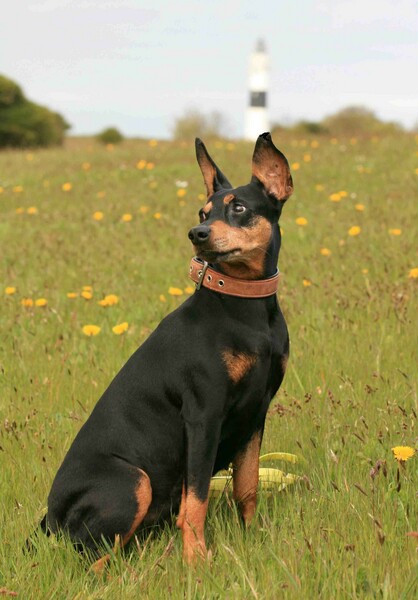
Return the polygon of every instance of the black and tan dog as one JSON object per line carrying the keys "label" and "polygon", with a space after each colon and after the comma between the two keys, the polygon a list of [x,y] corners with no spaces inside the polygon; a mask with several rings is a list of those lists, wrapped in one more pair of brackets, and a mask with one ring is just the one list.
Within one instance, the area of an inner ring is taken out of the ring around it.
{"label": "black and tan dog", "polygon": [[54,480],[48,501],[48,513],[42,524],[49,532],[66,531],[74,543],[95,550],[105,540],[112,545],[117,538],[123,547],[136,532],[178,514],[177,524],[182,530],[184,559],[189,563],[206,555],[204,529],[210,479],[215,472],[233,463],[233,491],[245,524],[249,524],[255,512],[259,453],[268,405],[282,382],[289,349],[287,328],[277,301],[277,263],[281,240],[278,222],[283,204],[294,190],[287,160],[273,145],[270,134],[264,133],[257,139],[252,162],[252,177],[249,184],[234,188],[216,166],[200,140],[196,140],[196,152],[207,190],[208,200],[200,212],[200,224],[188,232],[197,256],[191,263],[190,276],[197,282],[195,294],[163,320],[156,330],[128,361],[106,390],[72,444]]}

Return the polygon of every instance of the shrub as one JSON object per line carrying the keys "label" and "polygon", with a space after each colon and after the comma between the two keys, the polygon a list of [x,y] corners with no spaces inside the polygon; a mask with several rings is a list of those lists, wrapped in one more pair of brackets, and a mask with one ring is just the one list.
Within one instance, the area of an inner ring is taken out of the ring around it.
{"label": "shrub", "polygon": [[119,143],[123,141],[124,137],[118,129],[114,127],[108,127],[96,136],[96,139],[100,142],[104,144],[115,144]]}
{"label": "shrub", "polygon": [[399,124],[392,122],[384,122],[379,119],[373,111],[361,106],[352,106],[343,109],[334,114],[323,119],[322,124],[333,135],[338,136],[384,134],[398,133],[403,129]]}
{"label": "shrub", "polygon": [[224,116],[218,111],[214,111],[208,114],[204,114],[195,109],[188,109],[182,117],[177,117],[172,128],[173,138],[177,140],[188,140],[193,139],[197,136],[207,139],[214,138],[222,138],[226,137],[228,127]]}
{"label": "shrub", "polygon": [[62,144],[65,132],[70,126],[60,114],[51,111],[47,108],[36,104],[26,99],[20,87],[8,78],[0,75],[0,147],[19,147],[48,146]]}

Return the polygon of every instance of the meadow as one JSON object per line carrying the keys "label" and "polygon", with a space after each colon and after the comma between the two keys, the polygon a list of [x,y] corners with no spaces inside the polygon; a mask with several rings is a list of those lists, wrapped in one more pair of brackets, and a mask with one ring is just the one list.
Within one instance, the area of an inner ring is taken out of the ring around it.
{"label": "meadow", "polygon": [[[114,556],[104,577],[96,578],[65,538],[39,537],[34,553],[22,553],[23,544],[44,513],[51,482],[75,435],[115,373],[164,317],[194,291],[187,274],[192,248],[186,235],[205,199],[202,178],[194,157],[193,143],[128,140],[117,146],[101,146],[89,139],[69,139],[62,149],[0,152],[0,553],[0,596],[27,599],[202,598],[257,599],[359,598],[410,599],[418,597],[418,455],[402,461],[395,458],[392,448],[402,446],[418,449],[416,359],[418,260],[416,251],[418,138],[408,134],[360,139],[296,138],[286,134],[273,140],[290,161],[296,191],[283,208],[279,298],[291,335],[291,354],[283,386],[270,406],[262,452],[285,451],[304,458],[295,465],[278,465],[301,476],[287,491],[261,492],[255,523],[245,533],[228,494],[210,502],[206,531],[212,562],[190,570],[181,563],[181,536],[174,523]],[[208,142],[212,157],[236,186],[250,179],[252,143]]]}

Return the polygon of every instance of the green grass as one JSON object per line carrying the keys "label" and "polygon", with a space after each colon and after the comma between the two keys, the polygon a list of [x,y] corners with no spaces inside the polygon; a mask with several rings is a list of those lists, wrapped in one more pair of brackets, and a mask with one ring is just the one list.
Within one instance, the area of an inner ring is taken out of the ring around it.
{"label": "green grass", "polygon": [[[203,185],[192,145],[127,141],[110,151],[89,140],[69,140],[64,149],[0,152],[0,295],[0,478],[1,500],[0,589],[18,593],[20,598],[260,598],[414,598],[418,587],[417,540],[406,534],[417,530],[417,455],[399,467],[390,448],[398,445],[417,446],[417,387],[416,382],[417,280],[408,276],[418,265],[416,252],[417,194],[417,139],[406,134],[399,137],[351,141],[319,139],[319,147],[311,147],[312,139],[274,139],[292,162],[301,166],[293,171],[296,191],[284,208],[281,220],[283,235],[279,297],[291,334],[291,356],[283,386],[271,405],[262,452],[285,451],[303,455],[308,463],[283,467],[306,477],[287,492],[261,497],[254,526],[243,533],[234,507],[226,497],[211,503],[205,529],[213,563],[190,571],[181,562],[181,536],[173,525],[126,554],[117,554],[103,579],[96,579],[66,540],[40,537],[35,555],[22,554],[21,547],[44,511],[51,482],[74,436],[115,373],[164,316],[187,297],[169,295],[169,286],[185,289],[191,248],[186,231],[196,223]],[[210,153],[235,186],[249,180],[252,145],[209,145]],[[93,286],[93,300],[67,299],[67,292],[80,292],[85,285]],[[96,301],[113,292],[121,299],[114,307],[102,308]],[[47,307],[22,307],[23,298],[46,298]],[[88,338],[80,331],[88,323],[102,327],[99,336]],[[189,181],[186,197],[177,198],[176,180]],[[127,320],[129,332],[117,337],[111,327]],[[139,160],[155,163],[152,169],[137,169]],[[329,194],[346,191],[339,202],[329,201]],[[3,293],[6,285],[18,288],[13,296]],[[362,228],[358,236],[347,235],[351,226]],[[93,212],[104,211],[103,221],[94,221]],[[133,215],[131,223],[120,221],[125,212]],[[373,479],[370,473],[376,464],[383,465]],[[297,217],[307,218],[307,226],[296,225]],[[61,190],[65,182],[73,184],[70,192]],[[389,229],[401,229],[401,235],[390,235]],[[323,257],[320,248],[328,248],[332,254]],[[27,214],[28,207],[37,207],[37,214]]]}

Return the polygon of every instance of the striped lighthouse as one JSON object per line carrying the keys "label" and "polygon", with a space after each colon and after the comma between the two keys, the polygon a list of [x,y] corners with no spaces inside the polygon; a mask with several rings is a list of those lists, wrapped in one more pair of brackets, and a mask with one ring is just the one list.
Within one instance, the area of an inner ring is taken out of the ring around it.
{"label": "striped lighthouse", "polygon": [[256,46],[255,51],[250,55],[249,70],[249,105],[246,112],[245,131],[244,136],[246,140],[255,141],[260,134],[269,130],[269,124],[267,112],[267,101],[268,79],[269,62],[264,42],[263,40],[258,40]]}

